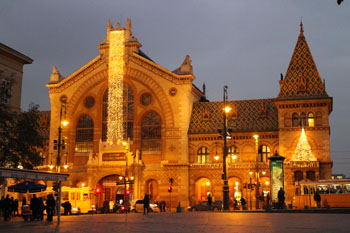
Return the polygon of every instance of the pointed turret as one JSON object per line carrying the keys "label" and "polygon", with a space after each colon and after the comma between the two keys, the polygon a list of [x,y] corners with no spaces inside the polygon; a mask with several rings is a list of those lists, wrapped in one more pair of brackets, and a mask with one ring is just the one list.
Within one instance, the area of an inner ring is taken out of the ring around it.
{"label": "pointed turret", "polygon": [[301,21],[300,26],[300,33],[288,68],[285,76],[284,80],[280,80],[280,92],[277,98],[292,98],[303,97],[307,98],[318,97],[328,97],[325,87],[319,74],[308,45],[305,38],[304,33],[303,23]]}
{"label": "pointed turret", "polygon": [[61,75],[58,70],[56,66],[54,64],[52,71],[52,75],[51,73],[49,83],[57,83],[61,81],[64,77],[62,76]]}

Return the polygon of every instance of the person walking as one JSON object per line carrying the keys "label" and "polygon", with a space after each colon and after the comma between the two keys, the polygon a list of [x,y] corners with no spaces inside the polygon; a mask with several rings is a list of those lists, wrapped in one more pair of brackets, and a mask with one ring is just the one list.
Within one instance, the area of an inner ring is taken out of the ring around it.
{"label": "person walking", "polygon": [[149,208],[149,201],[150,203],[149,195],[146,193],[143,200],[144,202],[144,216],[146,213],[146,211],[148,216]]}
{"label": "person walking", "polygon": [[47,221],[52,221],[53,219],[54,212],[56,204],[56,203],[52,195],[53,194],[49,194],[47,197],[46,203],[47,215]]}
{"label": "person walking", "polygon": [[13,211],[12,209],[13,213],[13,216],[16,216],[16,213],[18,217],[19,213],[19,210],[18,212],[19,204],[18,199],[15,199],[14,202],[13,207]]}
{"label": "person walking", "polygon": [[8,193],[6,197],[3,201],[4,216],[4,220],[7,221],[10,217],[10,199]]}
{"label": "person walking", "polygon": [[34,194],[33,197],[30,202],[30,208],[32,211],[33,219],[38,219],[40,218],[39,214],[40,216],[40,204],[39,200],[36,196],[36,194]]}
{"label": "person walking", "polygon": [[284,207],[285,195],[285,191],[284,193],[282,186],[278,192],[278,207],[279,209],[283,209]]}
{"label": "person walking", "polygon": [[162,200],[162,206],[163,212],[166,212],[166,204],[165,200]]}
{"label": "person walking", "polygon": [[210,194],[209,193],[207,198],[208,202],[208,210],[211,211],[212,209],[212,198]]}
{"label": "person walking", "polygon": [[14,215],[14,206],[15,202],[14,204],[14,199],[15,198],[11,197],[10,202],[10,214],[12,218]]}
{"label": "person walking", "polygon": [[42,197],[39,197],[38,206],[38,215],[40,220],[43,220],[44,213],[45,207],[45,205],[44,205]]}
{"label": "person walking", "polygon": [[242,210],[246,210],[246,201],[242,196],[240,200],[241,201],[242,209]]}
{"label": "person walking", "polygon": [[317,204],[317,208],[321,208],[321,197],[318,191],[319,190],[317,190],[314,195],[314,200],[315,200]]}

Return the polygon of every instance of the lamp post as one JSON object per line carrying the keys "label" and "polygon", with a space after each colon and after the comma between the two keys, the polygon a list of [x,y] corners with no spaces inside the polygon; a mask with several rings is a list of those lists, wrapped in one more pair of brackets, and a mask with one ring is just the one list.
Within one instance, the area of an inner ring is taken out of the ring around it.
{"label": "lamp post", "polygon": [[227,145],[227,138],[228,134],[227,125],[227,112],[228,114],[231,110],[231,108],[227,106],[226,107],[227,95],[227,85],[225,85],[223,91],[224,89],[223,98],[224,102],[224,106],[223,123],[223,133],[222,131],[224,141],[223,166],[223,171],[222,178],[224,182],[223,187],[223,209],[225,210],[229,210],[229,187],[227,177],[227,166],[226,161],[228,152]]}
{"label": "lamp post", "polygon": [[254,137],[256,146],[256,209],[260,209],[260,193],[259,172],[259,161],[258,144],[258,140],[259,136],[257,135],[252,136]]}
{"label": "lamp post", "polygon": [[58,148],[57,149],[57,153],[56,168],[57,173],[60,173],[61,157],[61,149],[63,149],[65,148],[65,144],[64,140],[60,139],[62,138],[62,125],[65,126],[67,126],[69,122],[65,120],[62,121],[62,117],[63,107],[64,109],[64,113],[66,113],[66,99],[61,99],[60,115],[60,119],[59,121],[60,123],[58,129],[58,140],[54,140],[54,149]]}

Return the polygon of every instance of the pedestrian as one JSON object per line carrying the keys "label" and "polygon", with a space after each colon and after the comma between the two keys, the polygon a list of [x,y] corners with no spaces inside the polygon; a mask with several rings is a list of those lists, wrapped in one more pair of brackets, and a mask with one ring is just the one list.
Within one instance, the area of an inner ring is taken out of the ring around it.
{"label": "pedestrian", "polygon": [[278,207],[279,209],[283,209],[284,207],[285,196],[285,192],[284,192],[282,187],[280,187],[280,190],[278,192]]}
{"label": "pedestrian", "polygon": [[42,197],[39,197],[38,206],[39,219],[42,220],[43,220],[44,213],[45,207],[45,205],[44,205]]}
{"label": "pedestrian", "polygon": [[23,197],[22,202],[22,213],[21,213],[23,216],[23,210],[24,206],[28,203],[26,203],[26,199],[27,198]]}
{"label": "pedestrian", "polygon": [[212,198],[210,194],[209,193],[207,198],[208,202],[208,208],[210,212],[212,209]]}
{"label": "pedestrian", "polygon": [[166,204],[165,200],[162,200],[162,208],[163,212],[166,212]]}
{"label": "pedestrian", "polygon": [[15,198],[11,197],[10,202],[10,215],[13,216],[14,216],[13,211],[14,213],[14,206],[15,202],[14,204],[14,199]]}
{"label": "pedestrian", "polygon": [[46,203],[47,217],[47,221],[52,221],[53,219],[53,217],[55,209],[56,203],[52,195],[53,194],[49,194],[47,197]]}
{"label": "pedestrian", "polygon": [[321,197],[318,191],[319,190],[317,190],[314,195],[314,200],[315,200],[317,204],[317,208],[321,208]]}
{"label": "pedestrian", "polygon": [[146,193],[143,200],[144,202],[144,216],[146,213],[146,211],[148,216],[149,208],[149,201],[150,203],[149,195]]}
{"label": "pedestrian", "polygon": [[270,192],[268,192],[266,198],[266,205],[269,206],[270,204]]}
{"label": "pedestrian", "polygon": [[233,204],[234,210],[237,210],[238,208],[238,202],[235,197]]}
{"label": "pedestrian", "polygon": [[241,201],[242,209],[242,210],[246,210],[246,201],[242,196],[240,200]]}
{"label": "pedestrian", "polygon": [[33,220],[34,219],[40,219],[40,202],[38,198],[37,199],[36,194],[34,194],[33,197],[30,202],[30,208],[32,211]]}
{"label": "pedestrian", "polygon": [[4,216],[4,196],[2,196],[0,202],[0,218]]}
{"label": "pedestrian", "polygon": [[107,214],[109,211],[109,200],[105,199],[107,200],[104,200],[103,204],[103,208],[104,214]]}
{"label": "pedestrian", "polygon": [[13,215],[16,216],[16,214],[19,215],[19,210],[18,212],[19,204],[18,199],[15,199],[14,202],[13,208],[12,212],[13,210]]}
{"label": "pedestrian", "polygon": [[5,199],[3,201],[4,216],[4,220],[7,221],[10,217],[10,199],[8,194],[7,194]]}

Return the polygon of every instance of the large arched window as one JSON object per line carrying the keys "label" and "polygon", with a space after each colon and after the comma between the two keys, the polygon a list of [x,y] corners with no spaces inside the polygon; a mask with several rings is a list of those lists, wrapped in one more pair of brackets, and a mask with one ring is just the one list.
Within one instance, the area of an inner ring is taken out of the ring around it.
{"label": "large arched window", "polygon": [[[124,133],[123,137],[126,139],[127,138],[133,138],[133,123],[134,103],[134,98],[133,94],[132,89],[130,86],[125,83],[123,83],[123,123]],[[108,108],[108,89],[107,89],[104,94],[103,98],[102,115],[102,141],[106,141],[107,139],[107,130]]]}
{"label": "large arched window", "polygon": [[93,121],[90,116],[86,115],[83,115],[78,121],[76,129],[75,152],[89,152],[93,151],[93,142],[94,128]]}
{"label": "large arched window", "polygon": [[308,112],[308,117],[307,122],[309,127],[314,127],[315,125],[315,121],[314,114],[310,112],[309,114]]}
{"label": "large arched window", "polygon": [[145,115],[142,121],[141,128],[142,126],[141,133],[141,142],[142,150],[145,151],[160,151],[161,149],[161,119],[158,113],[151,111]]}
{"label": "large arched window", "polygon": [[240,158],[239,157],[239,150],[236,146],[232,146],[228,148],[227,161],[230,163],[234,163],[239,162]]}
{"label": "large arched window", "polygon": [[292,127],[298,127],[299,125],[299,117],[297,113],[293,113],[292,116]]}
{"label": "large arched window", "polygon": [[257,159],[261,160],[258,162],[266,162],[268,161],[268,157],[270,157],[270,148],[266,145],[263,145],[259,146],[259,158]]}
{"label": "large arched window", "polygon": [[198,163],[208,163],[209,161],[209,152],[207,148],[206,147],[202,147],[198,150],[197,155],[197,159]]}

